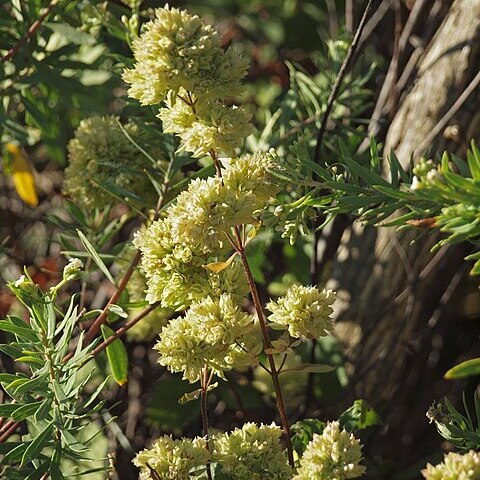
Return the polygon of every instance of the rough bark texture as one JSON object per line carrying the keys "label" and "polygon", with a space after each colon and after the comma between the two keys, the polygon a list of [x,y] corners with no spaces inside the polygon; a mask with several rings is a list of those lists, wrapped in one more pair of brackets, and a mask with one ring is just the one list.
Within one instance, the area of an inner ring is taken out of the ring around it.
{"label": "rough bark texture", "polygon": [[411,155],[450,107],[472,78],[472,73],[478,72],[480,48],[480,2],[476,0],[456,0],[450,9],[445,19],[427,48],[419,65],[415,84],[405,97],[389,128],[386,140],[385,151],[395,150],[397,156],[404,164],[408,164]]}
{"label": "rough bark texture", "polygon": [[[371,439],[371,451],[378,452],[378,463],[396,462],[396,471],[400,470],[398,463],[409,465],[433,451],[432,442],[440,443],[440,439],[424,416],[428,406],[448,392],[458,400],[466,383],[449,383],[438,377],[438,371],[445,371],[463,355],[468,358],[478,352],[478,322],[474,322],[460,309],[459,300],[464,299],[468,288],[478,295],[477,286],[468,280],[468,265],[462,260],[469,247],[449,248],[433,254],[429,251],[438,238],[425,232],[398,234],[391,229],[365,230],[355,227],[346,231],[333,270],[331,282],[339,291],[345,307],[339,315],[339,334],[347,345],[347,354],[351,363],[351,381],[348,402],[353,398],[364,397],[385,413],[385,424]],[[416,72],[405,89],[386,136],[386,152],[393,148],[404,165],[408,165],[412,153],[455,101],[480,68],[480,2],[476,0],[456,0],[451,6],[417,64]],[[452,121],[455,126],[455,135],[448,134],[436,139],[435,146],[464,153],[467,138],[478,137],[478,111],[480,94],[477,89]]]}

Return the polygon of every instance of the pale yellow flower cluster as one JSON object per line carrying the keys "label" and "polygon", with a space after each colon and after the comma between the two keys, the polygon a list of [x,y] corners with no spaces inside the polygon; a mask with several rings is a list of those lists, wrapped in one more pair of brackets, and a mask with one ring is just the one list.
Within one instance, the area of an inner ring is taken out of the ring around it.
{"label": "pale yellow flower cluster", "polygon": [[133,462],[140,470],[139,480],[158,480],[159,478],[163,480],[189,480],[191,477],[189,471],[196,467],[205,469],[206,464],[210,456],[206,446],[206,441],[202,438],[174,440],[171,436],[166,435],[156,440],[151,449],[142,451],[138,453]]}
{"label": "pale yellow flower cluster", "polygon": [[220,98],[237,95],[242,91],[241,80],[245,77],[248,64],[231,48],[226,51],[222,49],[220,36],[211,26],[204,24],[200,18],[183,10],[171,8],[168,5],[155,11],[156,18],[145,25],[145,31],[134,41],[133,50],[135,61],[135,68],[124,71],[124,80],[131,84],[129,95],[140,100],[143,105],[159,104],[170,90],[177,92],[182,88],[203,98]]}
{"label": "pale yellow flower cluster", "polygon": [[365,472],[365,467],[360,464],[362,457],[361,451],[362,447],[359,441],[350,433],[345,430],[341,430],[338,422],[328,422],[321,436],[315,433],[312,440],[308,445],[300,461],[300,465],[297,475],[293,477],[293,480],[345,480],[361,477]]}
{"label": "pale yellow flower cluster", "polygon": [[243,224],[251,224],[255,222],[255,212],[262,210],[278,190],[275,180],[268,170],[275,167],[275,157],[270,153],[262,153],[234,159],[223,170],[223,181],[218,178],[197,179],[191,182],[188,188],[177,197],[177,202],[166,210],[166,217],[155,222],[145,229],[137,233],[134,243],[142,252],[142,268],[146,276],[148,288],[146,298],[151,303],[161,300],[163,305],[177,309],[185,306],[208,295],[215,295],[215,290],[230,293],[238,297],[247,294],[246,280],[237,260],[230,267],[217,274],[205,268],[207,264],[216,260],[216,256],[230,247],[226,235],[232,227]]}
{"label": "pale yellow flower cluster", "polygon": [[233,369],[237,361],[246,356],[244,343],[242,337],[248,334],[254,326],[253,317],[241,311],[231,295],[223,294],[218,298],[208,297],[197,303],[192,304],[184,317],[172,320],[161,332],[160,339],[155,348],[160,354],[159,363],[167,367],[171,372],[183,372],[183,378],[191,383],[198,381],[205,366],[223,378],[223,372]]}
{"label": "pale yellow flower cluster", "polygon": [[181,140],[181,149],[192,153],[194,157],[203,157],[213,148],[220,154],[233,155],[235,150],[252,131],[250,123],[251,115],[240,108],[225,105],[223,101],[226,97],[234,97],[240,95],[242,88],[241,83],[246,74],[248,64],[233,49],[223,50],[218,33],[210,26],[203,23],[199,17],[168,6],[156,10],[156,19],[146,24],[145,30],[133,44],[135,67],[124,71],[123,79],[130,84],[129,95],[140,100],[141,104],[151,105],[166,101],[165,107],[160,109],[159,116],[164,124],[164,131],[178,135]]}
{"label": "pale yellow flower cluster", "polygon": [[232,432],[215,435],[212,440],[213,448],[212,458],[222,466],[220,470],[222,477],[234,480],[261,480],[265,479],[274,480],[288,480],[292,478],[292,471],[288,463],[285,452],[280,442],[282,431],[276,424],[258,426],[253,423],[246,423],[240,428],[236,428]]}
{"label": "pale yellow flower cluster", "polygon": [[426,469],[422,470],[422,474],[426,480],[480,480],[480,453],[470,450],[469,452],[462,454],[452,452],[446,455],[445,456],[443,462],[435,466],[428,463]]}
{"label": "pale yellow flower cluster", "polygon": [[145,171],[150,169],[152,174],[156,168],[165,168],[166,162],[160,157],[160,149],[149,150],[150,155],[158,160],[156,165],[151,165],[144,155],[129,139],[127,135],[137,143],[142,143],[137,126],[132,123],[126,123],[122,129],[118,123],[118,118],[114,116],[107,117],[93,117],[82,120],[76,131],[73,139],[68,143],[68,153],[69,165],[65,170],[64,191],[83,208],[90,209],[95,207],[103,208],[111,204],[114,197],[104,189],[110,185],[128,200],[142,204],[155,203],[156,193]]}
{"label": "pale yellow flower cluster", "polygon": [[179,150],[191,152],[194,157],[202,157],[206,155],[212,150],[228,156],[234,156],[236,147],[252,132],[251,116],[242,108],[235,106],[227,106],[218,100],[204,101],[200,102],[193,95],[192,99],[195,104],[194,109],[184,100],[187,96],[187,92],[181,88],[179,95],[171,91],[166,100],[166,108],[161,108],[158,117],[162,120],[164,132],[177,134],[181,140],[181,146]]}
{"label": "pale yellow flower cluster", "polygon": [[332,316],[333,310],[332,305],[335,301],[335,294],[330,290],[324,290],[320,291],[315,287],[307,287],[299,285],[294,285],[287,290],[285,295],[267,304],[267,309],[272,313],[267,318],[271,321],[270,326],[275,329],[288,329],[289,334],[295,338],[300,338],[304,337],[310,339],[325,336],[333,330],[334,326]]}

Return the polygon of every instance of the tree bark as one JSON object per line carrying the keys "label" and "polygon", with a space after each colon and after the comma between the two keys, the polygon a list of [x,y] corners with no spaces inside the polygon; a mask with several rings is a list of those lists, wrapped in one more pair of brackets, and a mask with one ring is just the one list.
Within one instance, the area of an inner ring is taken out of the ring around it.
{"label": "tree bark", "polygon": [[[459,400],[465,383],[444,381],[441,375],[461,357],[478,354],[479,323],[467,320],[461,311],[468,288],[478,294],[476,283],[468,279],[469,265],[462,259],[468,252],[468,246],[443,248],[434,255],[430,250],[439,236],[419,231],[400,234],[389,228],[364,229],[357,224],[345,232],[329,282],[339,293],[342,303],[337,325],[339,338],[345,343],[350,374],[350,386],[342,407],[354,398],[365,398],[384,414],[384,426],[373,435],[371,447],[379,462],[393,461],[398,469],[421,459],[433,451],[442,441],[424,415],[429,405],[450,391]],[[385,153],[393,149],[404,166],[408,167],[413,153],[450,108],[480,68],[480,2],[476,0],[457,0],[452,3],[439,27],[419,58],[415,74],[406,85],[386,134]],[[449,128],[435,139],[431,153],[446,148],[451,152],[464,153],[469,140],[478,136],[480,96],[477,88],[450,122]],[[408,65],[405,57],[401,64]]]}

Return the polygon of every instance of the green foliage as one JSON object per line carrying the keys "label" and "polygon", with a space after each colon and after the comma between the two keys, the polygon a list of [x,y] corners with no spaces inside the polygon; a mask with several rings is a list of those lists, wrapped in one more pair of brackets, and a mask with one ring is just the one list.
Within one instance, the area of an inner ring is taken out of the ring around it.
{"label": "green foliage", "polygon": [[376,412],[365,400],[360,399],[354,401],[354,404],[341,414],[338,420],[341,427],[351,432],[355,432],[369,427],[381,424],[381,420],[379,416]]}
{"label": "green foliage", "polygon": [[445,374],[445,379],[458,379],[471,376],[480,375],[480,358],[475,358],[462,362],[448,370]]}
{"label": "green foliage", "polygon": [[480,400],[476,392],[473,399],[474,407],[474,414],[472,415],[466,401],[465,393],[463,397],[463,403],[465,411],[465,415],[463,415],[455,409],[446,397],[442,403],[434,404],[428,409],[427,416],[431,422],[435,423],[438,433],[444,438],[461,450],[478,450],[480,447]]}
{"label": "green foliage", "polygon": [[[381,424],[380,418],[373,408],[364,400],[359,399],[354,401],[353,405],[343,412],[339,417],[338,421],[341,428],[353,433],[366,428]],[[314,434],[321,435],[327,423],[320,420],[311,418],[303,420],[297,422],[291,426],[292,438],[293,447],[300,457],[303,454],[307,446],[314,436]]]}
{"label": "green foliage", "polygon": [[[76,296],[72,297],[66,311],[62,312],[55,303],[59,285],[43,293],[27,275],[9,286],[28,311],[28,322],[12,315],[0,322],[0,330],[10,333],[13,338],[9,343],[0,345],[0,350],[13,359],[18,366],[16,373],[4,374],[0,377],[1,385],[11,401],[0,406],[0,414],[17,422],[26,420],[28,434],[22,436],[22,442],[6,442],[2,448],[4,456],[1,462],[5,478],[18,478],[9,476],[14,469],[21,478],[37,478],[47,472],[52,479],[66,478],[63,463],[67,458],[77,463],[83,460],[93,438],[85,440],[81,436],[85,428],[94,421],[98,412],[103,408],[104,402],[98,399],[105,382],[92,392],[90,388],[92,373],[85,370],[84,366],[90,359],[94,344],[85,343],[83,334],[79,337],[73,355],[67,357],[78,318],[78,308],[75,304]],[[107,468],[106,462],[98,458],[103,470]]]}

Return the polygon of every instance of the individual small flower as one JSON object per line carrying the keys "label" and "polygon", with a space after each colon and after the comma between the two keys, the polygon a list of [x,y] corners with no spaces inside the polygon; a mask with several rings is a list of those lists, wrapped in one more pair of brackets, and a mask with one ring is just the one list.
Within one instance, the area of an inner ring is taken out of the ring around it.
{"label": "individual small flower", "polygon": [[64,267],[63,272],[63,279],[67,281],[70,280],[77,278],[81,271],[83,267],[83,263],[80,259],[76,258],[71,258],[66,266]]}
{"label": "individual small flower", "polygon": [[164,132],[177,134],[181,140],[180,151],[190,151],[194,157],[204,157],[211,149],[215,150],[217,154],[234,155],[235,149],[240,146],[244,140],[252,131],[251,116],[244,109],[233,106],[228,106],[216,100],[206,101],[200,101],[193,98],[195,111],[185,102],[186,92],[182,89],[177,97],[175,92],[171,91],[167,98],[166,107],[161,109],[158,116],[162,120]]}
{"label": "individual small flower", "polygon": [[21,275],[18,280],[8,283],[8,286],[10,289],[21,302],[28,306],[34,305],[36,303],[44,301],[42,292],[39,286],[34,283],[29,276]]}
{"label": "individual small flower", "polygon": [[217,98],[237,95],[241,90],[241,81],[246,73],[246,63],[232,51],[223,52],[219,35],[211,26],[204,24],[198,16],[188,14],[186,10],[166,7],[155,10],[155,19],[146,24],[144,32],[132,43],[135,62],[134,68],[125,70],[123,77],[126,82],[131,84],[129,95],[139,100],[144,105],[161,103],[168,90],[179,91],[181,87],[203,98]]}
{"label": "individual small flower", "polygon": [[423,477],[427,480],[480,480],[480,453],[470,450],[468,453],[462,454],[451,452],[444,456],[443,462],[435,466],[428,463],[426,469],[422,470]]}
{"label": "individual small flower", "polygon": [[[103,187],[109,184],[125,193],[126,198],[131,193],[131,199],[138,202],[138,197],[147,203],[155,203],[156,193],[144,170],[155,172],[157,168],[166,165],[163,160],[159,159],[156,165],[152,165],[142,152],[127,138],[126,134],[138,142],[140,138],[140,133],[136,125],[128,123],[121,128],[118,123],[118,118],[114,116],[108,117],[93,117],[82,120],[68,146],[69,166],[65,169],[64,192],[69,195],[82,207],[88,209],[96,207],[103,208],[112,203],[113,198]],[[150,151],[151,156],[155,156],[159,151]]]}
{"label": "individual small flower", "polygon": [[156,440],[151,449],[139,452],[133,461],[134,465],[140,469],[140,480],[189,480],[191,477],[189,473],[193,468],[198,468],[205,467],[210,458],[210,455],[206,447],[206,440],[202,438],[174,440],[171,436],[166,435]]}
{"label": "individual small flower", "polygon": [[242,336],[248,333],[253,324],[253,318],[240,310],[230,295],[224,294],[217,299],[209,297],[197,303],[192,304],[184,317],[173,320],[161,330],[160,339],[155,348],[160,354],[159,363],[168,367],[171,372],[183,372],[183,378],[192,383],[198,381],[204,368],[206,364],[221,377],[224,371],[232,369],[234,365],[233,360],[242,350],[242,345],[238,344]]}
{"label": "individual small flower", "polygon": [[312,441],[308,444],[300,462],[297,475],[293,477],[293,480],[345,480],[361,477],[365,472],[365,467],[360,464],[362,457],[362,446],[359,441],[350,433],[345,430],[341,430],[338,421],[327,423],[322,435],[314,434]]}
{"label": "individual small flower", "polygon": [[333,310],[332,305],[335,301],[335,294],[330,290],[325,290],[320,291],[315,287],[307,287],[298,285],[294,285],[288,289],[286,294],[275,301],[272,301],[267,304],[267,309],[272,313],[268,317],[271,323],[272,328],[288,329],[290,335],[295,338],[305,337],[311,339],[327,335],[334,328],[332,316]]}
{"label": "individual small flower", "polygon": [[289,480],[292,476],[292,471],[288,463],[286,454],[280,442],[282,431],[276,424],[258,426],[253,423],[245,423],[241,429],[237,428],[231,432],[215,435],[212,439],[212,460],[220,464],[222,476],[231,480]]}

